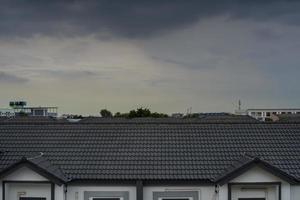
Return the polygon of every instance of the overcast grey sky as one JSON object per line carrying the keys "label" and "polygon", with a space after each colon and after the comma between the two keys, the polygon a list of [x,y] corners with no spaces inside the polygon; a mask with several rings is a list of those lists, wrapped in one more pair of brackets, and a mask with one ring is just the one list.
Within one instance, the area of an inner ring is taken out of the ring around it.
{"label": "overcast grey sky", "polygon": [[300,11],[300,2],[296,0],[217,0],[150,0],[116,0],[80,1],[0,0],[0,107],[6,107],[10,100],[27,100],[30,105],[40,105],[59,106],[60,113],[97,114],[101,108],[124,112],[139,106],[144,106],[158,112],[185,112],[188,107],[192,107],[195,112],[233,111],[238,100],[241,99],[245,107],[300,107]]}

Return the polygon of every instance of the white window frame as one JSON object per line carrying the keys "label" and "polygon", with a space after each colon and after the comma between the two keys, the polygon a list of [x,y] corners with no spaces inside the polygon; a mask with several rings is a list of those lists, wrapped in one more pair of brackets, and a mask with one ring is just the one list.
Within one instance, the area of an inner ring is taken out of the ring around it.
{"label": "white window frame", "polygon": [[159,197],[158,200],[165,200],[172,199],[176,199],[181,200],[179,199],[183,200],[184,199],[193,200],[193,197]]}
{"label": "white window frame", "polygon": [[124,200],[124,198],[122,197],[110,197],[112,196],[108,197],[104,197],[103,196],[99,197],[89,197],[89,200],[93,200],[97,198],[98,199],[114,199],[118,198],[120,200]]}

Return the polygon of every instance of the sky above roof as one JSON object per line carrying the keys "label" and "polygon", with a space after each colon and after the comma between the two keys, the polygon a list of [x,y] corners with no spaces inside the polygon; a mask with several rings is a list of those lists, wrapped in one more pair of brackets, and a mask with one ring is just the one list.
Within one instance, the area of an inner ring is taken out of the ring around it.
{"label": "sky above roof", "polygon": [[112,1],[106,0],[88,1],[42,1],[34,0],[30,1],[0,0],[0,107],[7,107],[10,100],[27,100],[29,105],[44,106],[58,106],[60,113],[97,114],[101,108],[124,112],[139,106],[147,107],[154,111],[170,113],[175,112],[185,112],[190,106],[194,112],[232,112],[237,106],[238,99],[241,99],[244,107],[299,107],[300,43],[300,2],[295,0],[277,0],[255,1],[226,0],[222,1],[210,0],[192,0]]}

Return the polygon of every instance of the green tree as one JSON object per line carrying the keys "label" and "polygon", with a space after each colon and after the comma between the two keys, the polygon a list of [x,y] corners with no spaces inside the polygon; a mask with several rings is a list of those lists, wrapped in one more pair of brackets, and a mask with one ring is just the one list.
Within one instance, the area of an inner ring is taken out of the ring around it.
{"label": "green tree", "polygon": [[135,118],[148,117],[159,118],[170,117],[167,114],[155,112],[152,113],[152,112],[147,108],[140,107],[134,110],[130,110],[128,113],[124,113],[116,112],[114,115],[114,117],[119,118]]}
{"label": "green tree", "polygon": [[145,108],[141,107],[137,109],[136,112],[137,117],[150,117],[151,115],[151,111],[147,108]]}
{"label": "green tree", "polygon": [[114,116],[114,117],[119,118],[128,118],[129,117],[129,113],[124,113],[116,112]]}
{"label": "green tree", "polygon": [[137,114],[135,110],[131,110],[128,115],[129,118],[133,118],[137,117]]}
{"label": "green tree", "polygon": [[153,112],[155,113],[151,113],[151,117],[156,118],[164,118],[168,117],[168,115],[163,113]]}
{"label": "green tree", "polygon": [[101,116],[107,118],[112,117],[113,116],[111,112],[110,111],[106,109],[102,109],[100,112]]}
{"label": "green tree", "polygon": [[159,118],[168,117],[168,115],[167,114],[155,112],[153,113],[147,108],[140,107],[135,110],[131,110],[128,115],[129,118],[144,117],[148,117]]}
{"label": "green tree", "polygon": [[29,115],[23,111],[21,111],[17,114],[21,117],[27,117]]}

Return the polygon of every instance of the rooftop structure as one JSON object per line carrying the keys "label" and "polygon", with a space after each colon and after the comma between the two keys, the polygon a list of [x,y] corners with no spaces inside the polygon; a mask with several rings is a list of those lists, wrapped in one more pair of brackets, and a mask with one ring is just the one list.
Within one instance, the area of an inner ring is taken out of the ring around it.
{"label": "rooftop structure", "polygon": [[0,116],[9,117],[24,115],[29,116],[44,116],[57,117],[58,115],[58,107],[50,107],[46,106],[40,107],[42,106],[36,107],[28,107],[26,101],[11,101],[9,104],[10,108],[0,109]]}
{"label": "rooftop structure", "polygon": [[238,110],[235,113],[239,115],[247,115],[252,117],[258,120],[263,121],[272,121],[272,119],[271,115],[290,114],[300,114],[300,108],[252,108],[254,109]]}
{"label": "rooftop structure", "polygon": [[57,113],[58,107],[23,107],[25,108],[21,108],[15,109],[15,112],[21,114],[19,113],[24,113],[28,115],[29,116],[46,116],[57,117]]}
{"label": "rooftop structure", "polygon": [[14,109],[8,108],[0,108],[0,117],[11,117],[15,116],[15,114]]}

